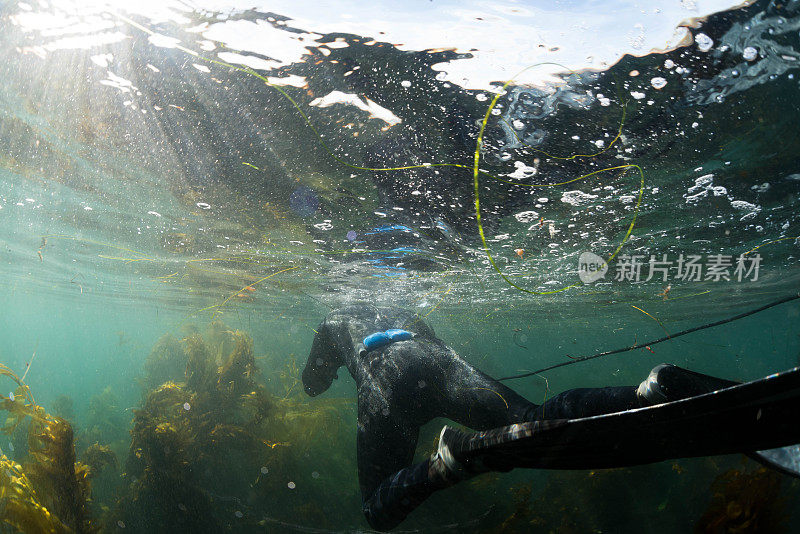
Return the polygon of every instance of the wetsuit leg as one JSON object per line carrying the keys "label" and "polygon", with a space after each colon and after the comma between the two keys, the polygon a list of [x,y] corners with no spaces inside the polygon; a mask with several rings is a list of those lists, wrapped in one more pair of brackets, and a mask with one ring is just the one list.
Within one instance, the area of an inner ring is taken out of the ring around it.
{"label": "wetsuit leg", "polygon": [[373,417],[363,424],[359,423],[357,442],[358,468],[362,497],[362,510],[370,526],[377,530],[389,530],[404,520],[406,516],[432,493],[441,488],[428,480],[428,461],[409,467],[413,459],[419,431],[418,427],[410,427],[385,418],[377,420]]}
{"label": "wetsuit leg", "polygon": [[[372,527],[378,530],[388,530],[395,527],[434,492],[453,484],[442,480],[432,480],[429,475],[429,459],[407,468],[412,459],[414,447],[410,445],[410,456],[398,449],[394,442],[401,443],[406,432],[387,421],[387,428],[369,428],[359,433],[359,471],[362,484],[362,495],[366,496],[363,505],[364,514]],[[447,383],[430,384],[442,394],[441,405],[436,408],[437,415],[443,416],[475,429],[483,430],[507,425],[530,418],[537,407],[506,386],[476,370],[454,374],[461,380],[452,379]],[[414,428],[414,444],[418,431]]]}
{"label": "wetsuit leg", "polygon": [[477,370],[472,369],[453,375],[443,387],[444,392],[440,415],[475,430],[484,430],[512,424],[517,422],[530,420],[535,414],[537,406],[503,384]]}
{"label": "wetsuit leg", "polygon": [[642,407],[636,393],[636,386],[623,386],[621,387],[587,388],[578,388],[565,391],[548,400],[533,411],[528,421],[551,419],[570,419],[587,417],[616,412]]}

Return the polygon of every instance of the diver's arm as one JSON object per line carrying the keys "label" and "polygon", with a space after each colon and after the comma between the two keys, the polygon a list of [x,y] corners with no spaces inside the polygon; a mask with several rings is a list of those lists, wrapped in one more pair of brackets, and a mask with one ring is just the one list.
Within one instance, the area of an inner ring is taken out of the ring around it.
{"label": "diver's arm", "polygon": [[337,378],[337,369],[343,364],[337,347],[331,334],[331,327],[327,319],[322,321],[316,331],[305,367],[302,373],[302,378],[305,392],[310,396],[315,396],[327,390],[330,386],[333,379]]}

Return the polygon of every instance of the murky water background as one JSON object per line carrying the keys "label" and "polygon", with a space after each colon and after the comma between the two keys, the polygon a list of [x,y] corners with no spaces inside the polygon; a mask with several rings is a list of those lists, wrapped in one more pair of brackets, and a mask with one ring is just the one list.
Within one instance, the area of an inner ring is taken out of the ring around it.
{"label": "murky water background", "polygon": [[[157,496],[147,475],[181,463],[169,456],[140,462],[132,419],[158,385],[145,362],[159,339],[169,333],[182,348],[198,330],[222,369],[238,328],[252,338],[253,380],[272,400],[268,418],[242,423],[244,408],[208,409],[205,419],[250,429],[261,445],[213,435],[206,449],[196,435],[188,445],[203,452],[180,475],[209,515],[209,531],[363,531],[356,479],[354,388],[346,373],[322,398],[309,400],[296,385],[317,324],[331,308],[356,300],[413,307],[459,353],[492,376],[504,376],[647,340],[720,319],[799,291],[800,173],[798,158],[800,4],[760,2],[728,11],[726,3],[664,2],[657,6],[570,3],[559,8],[530,4],[412,3],[408,8],[319,5],[162,2],[135,7],[81,2],[0,3],[0,300],[0,362],[25,379],[40,406],[74,426],[78,461],[93,442],[109,446],[118,460],[93,476],[92,522],[106,531],[192,530],[187,496]],[[748,521],[790,531],[797,522],[797,485],[736,456],[599,472],[520,472],[483,478],[436,495],[400,528],[413,530],[554,531],[719,532]],[[535,402],[565,388],[638,383],[653,365],[666,361],[735,379],[749,379],[800,364],[799,306],[795,303],[658,346],[566,367],[511,384]],[[609,262],[605,279],[582,285],[578,258],[588,251]],[[25,426],[0,439],[6,458],[27,465]],[[200,428],[198,420],[181,427],[182,401],[157,419],[185,437]],[[694,256],[703,267],[699,280],[679,276],[678,259]],[[420,456],[431,451],[441,420],[420,436]],[[640,277],[618,279],[625,260],[642,262]],[[182,385],[186,363],[176,355],[171,379]],[[146,451],[169,449],[155,431]],[[474,179],[475,150],[483,126],[477,183]],[[482,241],[476,220],[475,191],[480,198]],[[722,262],[725,276],[710,275],[713,261]],[[650,273],[650,258],[669,270]],[[515,76],[495,104],[496,91]]]}

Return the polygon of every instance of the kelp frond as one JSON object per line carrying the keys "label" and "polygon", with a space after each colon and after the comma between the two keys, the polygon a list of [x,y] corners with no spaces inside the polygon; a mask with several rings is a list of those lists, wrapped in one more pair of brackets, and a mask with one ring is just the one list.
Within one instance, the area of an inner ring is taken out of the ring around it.
{"label": "kelp frond", "polygon": [[18,531],[27,533],[60,534],[67,534],[73,532],[65,525],[45,507],[41,505],[33,486],[19,464],[2,455],[0,460],[0,521]]}

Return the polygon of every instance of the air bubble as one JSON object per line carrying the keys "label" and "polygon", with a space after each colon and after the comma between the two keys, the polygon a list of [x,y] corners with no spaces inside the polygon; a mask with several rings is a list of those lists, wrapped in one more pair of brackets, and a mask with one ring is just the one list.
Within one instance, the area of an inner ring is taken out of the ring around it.
{"label": "air bubble", "polygon": [[756,59],[758,55],[758,51],[756,48],[752,47],[747,47],[743,50],[742,57],[747,61],[752,61]]}
{"label": "air bubble", "polygon": [[655,77],[651,79],[651,84],[655,89],[659,90],[666,86],[667,84],[667,80],[661,77]]}
{"label": "air bubble", "polygon": [[183,409],[187,411],[189,411],[191,409],[191,405],[187,402],[186,401],[183,405]]}
{"label": "air bubble", "polygon": [[698,47],[701,52],[707,52],[713,47],[714,43],[712,39],[707,35],[703,33],[698,33],[695,37],[695,41]]}
{"label": "air bubble", "polygon": [[291,481],[289,483],[288,481],[287,487],[292,490],[296,488],[296,486],[295,482]]}

